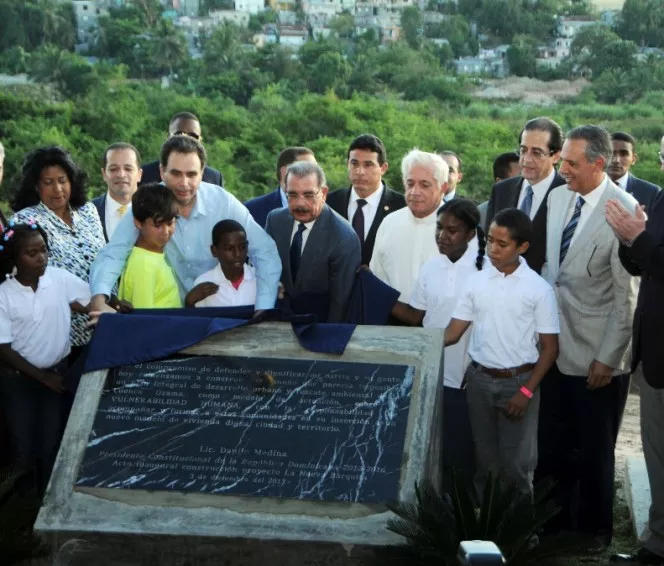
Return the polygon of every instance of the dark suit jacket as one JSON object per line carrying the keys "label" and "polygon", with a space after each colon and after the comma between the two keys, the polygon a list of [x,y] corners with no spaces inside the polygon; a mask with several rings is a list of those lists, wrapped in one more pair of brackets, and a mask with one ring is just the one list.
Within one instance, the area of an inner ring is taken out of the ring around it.
{"label": "dark suit jacket", "polygon": [[633,326],[632,372],[635,368],[641,360],[645,380],[654,388],[664,389],[664,351],[661,346],[664,342],[664,193],[660,192],[650,210],[645,232],[635,239],[631,247],[620,245],[619,256],[624,267],[630,274],[642,276]]}
{"label": "dark suit jacket", "polygon": [[328,322],[342,322],[345,317],[357,269],[360,264],[361,258],[360,241],[349,223],[325,205],[320,215],[313,226],[304,247],[298,272],[294,282],[290,265],[290,249],[294,220],[287,208],[272,211],[268,216],[266,224],[266,231],[276,243],[282,264],[282,273],[281,280],[286,294],[292,297],[305,293],[329,293],[329,309]]}
{"label": "dark suit jacket", "polygon": [[106,197],[106,193],[103,194],[95,198],[91,201],[97,209],[101,222],[103,229],[103,233],[106,243],[109,239],[107,232],[105,221],[105,211]]}
{"label": "dark suit jacket", "polygon": [[[529,248],[524,256],[530,268],[540,274],[546,259],[547,208],[547,198],[551,190],[566,183],[565,179],[556,172],[550,187],[533,220],[534,236]],[[487,230],[496,214],[505,209],[518,207],[518,201],[524,177],[517,176],[500,181],[494,185],[487,205],[485,231]]]}
{"label": "dark suit jacket", "polygon": [[650,211],[661,189],[660,187],[647,181],[638,178],[630,174],[629,173],[626,190],[630,194],[642,205],[646,206],[646,212]]}
{"label": "dark suit jacket", "polygon": [[[161,182],[161,178],[159,168],[159,160],[158,160],[142,165],[142,178],[139,185],[154,182]],[[206,166],[204,168],[202,181],[224,187],[223,186],[223,177],[220,171],[210,167]]]}
{"label": "dark suit jacket", "polygon": [[273,210],[283,208],[280,193],[281,189],[279,187],[267,194],[252,198],[244,203],[245,206],[249,211],[257,224],[263,228],[265,227],[268,214]]}
{"label": "dark suit jacket", "polygon": [[[362,247],[362,265],[368,265],[372,257],[377,231],[384,218],[390,213],[405,207],[405,200],[403,195],[393,190],[388,185],[384,184],[385,189],[382,194],[375,217]],[[348,206],[351,194],[351,188],[336,191],[327,195],[327,205],[344,218],[350,221],[353,219],[347,218]]]}

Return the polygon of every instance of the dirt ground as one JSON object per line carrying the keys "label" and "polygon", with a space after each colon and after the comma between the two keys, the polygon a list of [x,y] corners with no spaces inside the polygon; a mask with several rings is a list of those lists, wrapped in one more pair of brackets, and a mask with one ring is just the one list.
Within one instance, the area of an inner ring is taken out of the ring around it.
{"label": "dirt ground", "polygon": [[584,78],[572,81],[562,80],[544,82],[539,80],[523,77],[510,77],[506,79],[489,79],[483,80],[480,86],[472,92],[473,96],[480,99],[493,100],[517,100],[527,104],[542,105],[553,104],[561,100],[578,95],[589,83]]}

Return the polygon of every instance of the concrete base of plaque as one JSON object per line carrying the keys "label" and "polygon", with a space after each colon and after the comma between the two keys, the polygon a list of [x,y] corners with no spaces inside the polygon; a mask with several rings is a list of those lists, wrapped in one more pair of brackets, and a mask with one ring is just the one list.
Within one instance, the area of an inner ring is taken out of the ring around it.
{"label": "concrete base of plaque", "polygon": [[426,477],[439,480],[442,421],[442,330],[389,327],[358,327],[342,357],[304,351],[287,324],[269,323],[229,331],[184,351],[180,360],[91,373],[82,378],[48,490],[35,529],[50,538],[54,548],[74,547],[71,563],[146,565],[250,565],[344,564],[372,552],[372,547],[398,544],[404,541],[386,529],[388,501],[415,501],[414,484]]}

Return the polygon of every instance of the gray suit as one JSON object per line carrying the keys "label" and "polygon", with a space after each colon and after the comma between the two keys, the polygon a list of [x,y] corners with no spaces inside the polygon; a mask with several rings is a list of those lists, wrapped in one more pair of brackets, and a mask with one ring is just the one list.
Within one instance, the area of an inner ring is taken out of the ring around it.
{"label": "gray suit", "polygon": [[273,210],[267,217],[266,232],[275,240],[282,263],[282,272],[281,281],[287,295],[293,297],[303,293],[329,293],[329,305],[328,322],[339,322],[344,320],[357,269],[361,263],[361,251],[360,242],[350,223],[324,204],[322,212],[314,224],[303,248],[300,265],[295,282],[292,276],[290,262],[290,249],[293,231],[294,220],[287,208]]}
{"label": "gray suit", "polygon": [[563,262],[559,264],[561,241],[571,203],[578,195],[563,186],[553,189],[548,198],[547,241],[547,259],[541,274],[555,289],[561,325],[559,341],[560,352],[557,364],[562,373],[569,375],[587,375],[590,364],[595,359],[613,368],[616,375],[629,372],[632,325],[638,289],[638,280],[630,275],[621,265],[618,255],[619,243],[605,219],[605,203],[612,198],[619,199],[628,210],[633,210],[637,203],[633,197],[620,189],[607,178],[608,183],[598,204],[578,233]]}
{"label": "gray suit", "polygon": [[[554,497],[562,510],[549,529],[574,530],[595,538],[603,544],[611,543],[613,524],[613,481],[615,469],[614,453],[618,432],[628,393],[632,320],[636,304],[637,280],[624,269],[618,256],[619,243],[605,219],[605,204],[610,199],[617,199],[629,210],[634,210],[636,199],[616,186],[606,177],[603,194],[583,225],[579,228],[563,262],[559,262],[562,236],[569,212],[577,196],[564,185],[552,190],[548,198],[546,245],[547,259],[541,274],[554,287],[560,317],[559,354],[557,362],[542,382],[538,439],[539,456],[536,480],[551,477],[557,482]],[[587,389],[588,372],[594,359],[613,368],[613,378],[605,387]]]}

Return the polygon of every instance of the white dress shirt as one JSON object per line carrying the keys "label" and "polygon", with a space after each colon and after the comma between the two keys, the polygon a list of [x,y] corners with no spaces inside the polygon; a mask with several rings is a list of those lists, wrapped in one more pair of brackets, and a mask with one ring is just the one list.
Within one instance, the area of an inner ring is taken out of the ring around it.
{"label": "white dress shirt", "polygon": [[282,206],[282,207],[287,208],[288,206],[288,201],[287,196],[284,190],[280,186],[279,188],[279,192],[281,200]]}
{"label": "white dress shirt", "polygon": [[609,180],[610,179],[606,175],[600,185],[584,196],[579,195],[575,198],[571,201],[570,205],[564,226],[567,226],[573,215],[576,204],[579,197],[583,198],[585,202],[581,209],[579,220],[576,228],[570,242],[570,248],[571,248],[589,217],[597,206]]}
{"label": "white dress shirt", "polygon": [[[366,239],[374,221],[384,189],[384,185],[381,184],[381,188],[377,190],[369,196],[365,198],[366,204],[361,208],[364,216],[364,238]],[[347,215],[348,221],[352,223],[353,218],[358,207],[357,204],[357,200],[361,198],[356,192],[354,188],[352,188],[348,206]]]}
{"label": "white dress shirt", "polygon": [[438,248],[435,239],[435,234],[437,215],[436,210],[425,218],[418,218],[413,215],[409,208],[405,207],[388,215],[378,228],[373,255],[370,264],[371,271],[380,279],[401,293],[400,300],[408,303],[414,285],[420,272],[421,267],[430,259],[439,255]]}
{"label": "white dress shirt", "polygon": [[517,208],[521,208],[520,207],[527,194],[527,190],[528,186],[531,186],[533,191],[533,197],[532,206],[530,212],[530,218],[533,220],[540,206],[544,201],[557,171],[553,168],[549,175],[537,183],[531,185],[528,181],[524,179],[518,201]]}
{"label": "white dress shirt", "polygon": [[[429,260],[422,268],[410,300],[410,305],[414,308],[426,311],[423,321],[423,327],[445,329],[450,321],[460,297],[465,288],[468,278],[478,271],[476,266],[477,250],[469,247],[462,257],[455,262],[450,261],[448,257],[441,254]],[[457,344],[446,347],[444,353],[444,386],[460,389],[465,372],[470,360],[467,354],[468,345],[471,331],[467,331]]]}
{"label": "white dress shirt", "polygon": [[[301,253],[303,253],[310,233],[313,226],[316,220],[315,218],[313,221],[304,224],[306,228],[302,233],[302,244]],[[300,224],[298,221],[294,221],[293,229],[292,231],[290,240],[291,244]]]}
{"label": "white dress shirt", "polygon": [[614,182],[614,184],[623,190],[627,190],[627,186],[629,177],[629,173],[627,173]]}
{"label": "white dress shirt", "polygon": [[127,206],[124,214],[120,214],[120,208],[123,206],[111,197],[108,191],[105,198],[105,220],[106,232],[109,240],[110,240],[118,224],[124,215],[131,213],[131,200]]}
{"label": "white dress shirt", "polygon": [[474,323],[467,331],[471,333],[468,354],[476,362],[488,368],[502,369],[518,367],[527,363],[536,363],[539,357],[537,334],[560,334],[560,329],[557,306],[553,288],[541,277],[528,266],[526,261],[520,257],[518,268],[510,275],[503,274],[490,264],[468,278],[465,289],[454,312],[453,318]]}
{"label": "white dress shirt", "polygon": [[244,278],[237,290],[226,277],[223,272],[220,265],[205,273],[198,277],[194,283],[194,287],[200,283],[209,282],[216,283],[219,287],[216,293],[195,304],[195,307],[230,307],[251,305],[255,305],[256,295],[256,281],[254,271],[251,266],[244,264]]}
{"label": "white dress shirt", "polygon": [[53,367],[68,355],[71,349],[70,334],[71,314],[70,303],[77,302],[86,307],[90,300],[90,289],[87,282],[61,268],[48,266],[44,274],[39,280],[37,290],[21,284],[14,278],[9,278],[0,285],[0,344],[10,344],[12,349],[36,367],[43,369]]}

